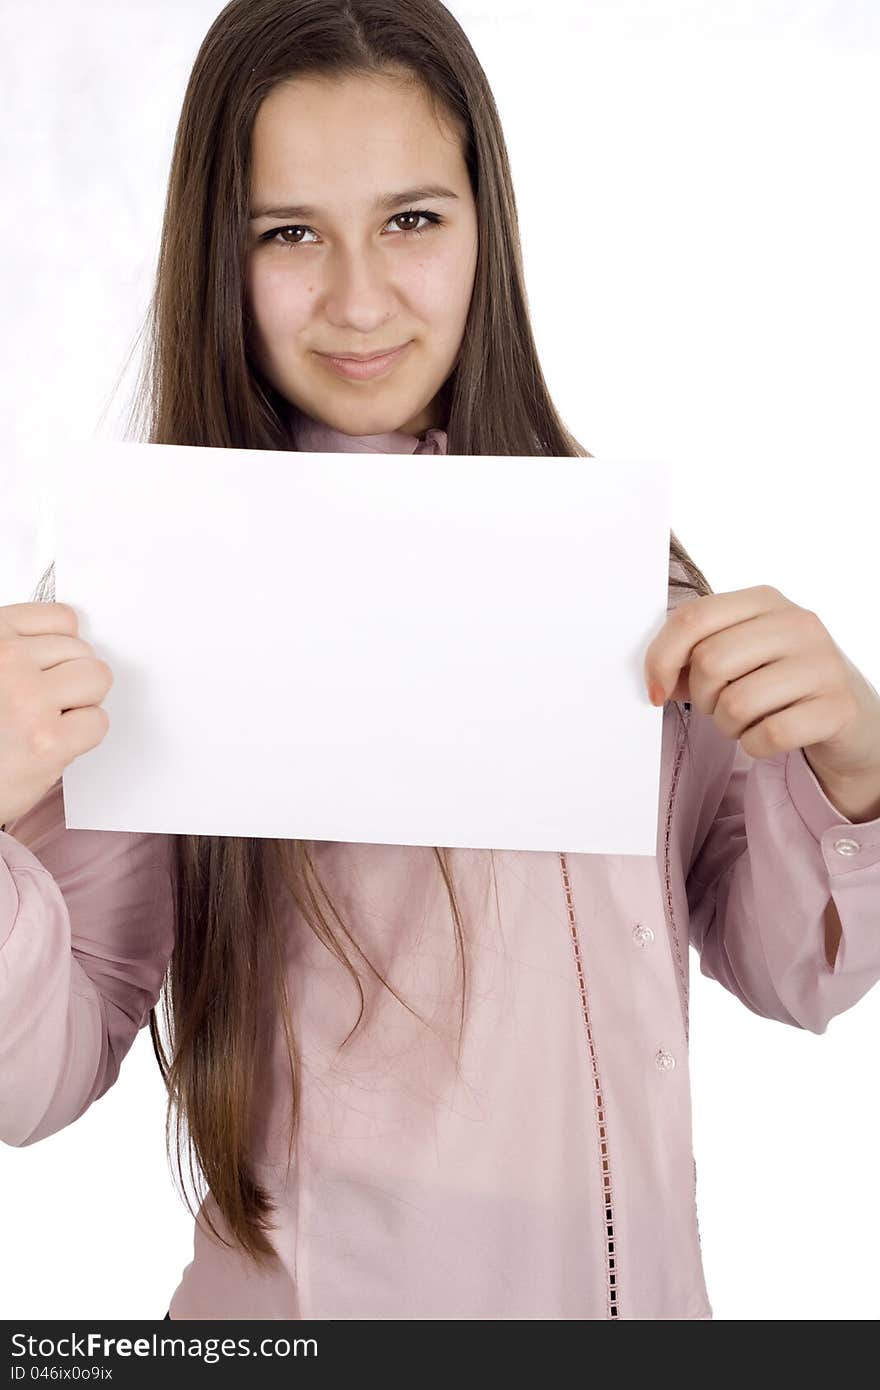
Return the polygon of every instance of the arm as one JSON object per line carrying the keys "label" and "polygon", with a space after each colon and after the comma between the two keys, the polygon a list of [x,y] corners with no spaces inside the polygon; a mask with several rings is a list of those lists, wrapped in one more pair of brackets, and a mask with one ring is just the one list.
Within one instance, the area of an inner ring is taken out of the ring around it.
{"label": "arm", "polygon": [[121,1062],[158,998],[173,943],[172,905],[167,867],[168,836],[66,829],[61,780],[28,812],[0,831],[0,1141],[21,1147],[51,1135],[80,1117],[117,1079]]}
{"label": "arm", "polygon": [[832,1017],[853,1006],[880,978],[880,818],[853,824],[827,797],[800,748],[769,758],[751,759],[738,742],[723,738],[711,718],[691,709],[689,731],[696,765],[711,769],[702,792],[686,886],[690,920],[690,940],[700,955],[701,973],[720,982],[757,1014],[821,1033]]}

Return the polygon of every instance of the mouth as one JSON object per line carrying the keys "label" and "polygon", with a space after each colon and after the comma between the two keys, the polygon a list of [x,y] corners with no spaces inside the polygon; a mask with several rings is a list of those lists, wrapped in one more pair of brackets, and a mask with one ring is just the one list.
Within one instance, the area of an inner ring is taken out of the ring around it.
{"label": "mouth", "polygon": [[411,345],[411,340],[393,349],[365,356],[333,355],[320,353],[316,354],[329,368],[338,374],[352,380],[365,380],[383,374],[395,365]]}
{"label": "mouth", "polygon": [[366,354],[358,353],[350,353],[346,352],[333,354],[319,354],[326,356],[331,357],[335,360],[369,361],[381,357],[391,356],[401,348],[407,344],[403,342],[395,347],[379,350],[375,352]]}

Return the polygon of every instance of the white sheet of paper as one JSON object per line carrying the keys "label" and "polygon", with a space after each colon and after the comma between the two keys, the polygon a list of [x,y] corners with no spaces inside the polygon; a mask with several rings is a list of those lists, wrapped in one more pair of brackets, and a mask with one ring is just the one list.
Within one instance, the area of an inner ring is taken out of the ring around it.
{"label": "white sheet of paper", "polygon": [[71,442],[56,481],[56,597],[77,609],[80,635],[114,671],[114,684],[102,703],[111,721],[105,739],[64,770],[63,787],[67,828],[643,855],[655,855],[663,711],[650,706],[642,679],[643,652],[666,618],[670,479],[667,464],[595,459],[321,453],[195,447],[94,439]]}

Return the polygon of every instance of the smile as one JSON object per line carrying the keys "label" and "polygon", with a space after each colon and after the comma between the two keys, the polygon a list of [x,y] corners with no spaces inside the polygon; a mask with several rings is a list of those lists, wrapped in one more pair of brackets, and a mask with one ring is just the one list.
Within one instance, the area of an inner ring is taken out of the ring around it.
{"label": "smile", "polygon": [[391,352],[365,359],[335,357],[320,353],[316,354],[327,366],[337,374],[351,380],[367,380],[382,375],[395,365],[411,345],[409,341]]}

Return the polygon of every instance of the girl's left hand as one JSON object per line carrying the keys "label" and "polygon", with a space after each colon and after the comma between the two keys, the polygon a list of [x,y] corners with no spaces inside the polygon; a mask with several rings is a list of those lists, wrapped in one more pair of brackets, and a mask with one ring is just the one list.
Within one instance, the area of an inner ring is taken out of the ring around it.
{"label": "girl's left hand", "polygon": [[827,783],[842,783],[874,774],[880,780],[880,695],[838,647],[816,613],[796,605],[772,586],[763,585],[730,592],[700,596],[674,609],[646,650],[644,670],[650,701],[687,700],[713,719],[723,735],[737,740],[752,758],[763,758],[801,747],[818,778]]}

